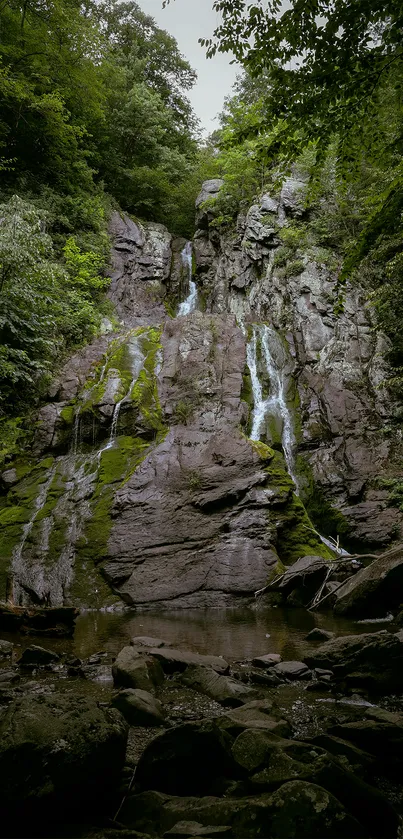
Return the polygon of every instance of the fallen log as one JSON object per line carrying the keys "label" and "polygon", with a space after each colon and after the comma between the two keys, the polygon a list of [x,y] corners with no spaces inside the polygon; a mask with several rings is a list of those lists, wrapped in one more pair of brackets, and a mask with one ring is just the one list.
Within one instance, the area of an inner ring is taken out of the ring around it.
{"label": "fallen log", "polygon": [[20,632],[24,634],[41,635],[49,637],[68,637],[73,635],[75,621],[79,614],[78,608],[68,606],[54,607],[17,606],[10,603],[0,603],[0,629],[13,632]]}

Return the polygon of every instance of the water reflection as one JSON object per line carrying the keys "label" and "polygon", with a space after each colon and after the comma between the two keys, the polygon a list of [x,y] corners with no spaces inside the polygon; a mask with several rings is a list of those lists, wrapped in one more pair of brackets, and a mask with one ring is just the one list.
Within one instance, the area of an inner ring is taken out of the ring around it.
{"label": "water reflection", "polygon": [[249,609],[227,610],[183,610],[158,613],[142,612],[109,613],[95,611],[82,614],[77,620],[74,639],[51,639],[2,633],[1,637],[13,641],[21,651],[35,642],[59,653],[83,659],[100,650],[105,650],[114,655],[135,636],[144,635],[161,638],[173,646],[205,654],[221,655],[229,661],[249,659],[254,656],[273,652],[278,653],[285,659],[299,659],[313,646],[304,640],[307,633],[316,626],[333,631],[338,635],[355,634],[378,631],[384,627],[396,632],[392,624],[361,624],[336,617],[331,613],[313,614],[301,609],[272,608],[261,612]]}

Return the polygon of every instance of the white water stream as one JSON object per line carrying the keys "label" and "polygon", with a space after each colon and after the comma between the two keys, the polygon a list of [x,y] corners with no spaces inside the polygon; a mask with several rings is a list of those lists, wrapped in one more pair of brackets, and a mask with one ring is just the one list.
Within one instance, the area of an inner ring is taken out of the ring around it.
{"label": "white water stream", "polygon": [[180,304],[177,316],[185,316],[196,310],[197,305],[198,295],[196,285],[192,278],[192,242],[187,242],[181,253],[182,263],[187,269],[189,288],[189,293],[186,299]]}
{"label": "white water stream", "polygon": [[[287,377],[285,370],[287,359],[286,352],[281,339],[274,329],[264,324],[256,325],[252,325],[252,335],[247,344],[247,362],[250,373],[254,403],[254,408],[252,416],[252,427],[250,435],[252,440],[260,440],[263,432],[265,421],[270,417],[277,421],[281,431],[281,440],[288,471],[298,491],[298,481],[296,476],[295,457],[295,450],[296,442],[293,427],[292,415],[287,405],[286,397],[288,384]],[[268,396],[264,399],[262,385],[259,378],[258,369],[258,352],[260,344],[260,361],[264,363],[270,388]]]}

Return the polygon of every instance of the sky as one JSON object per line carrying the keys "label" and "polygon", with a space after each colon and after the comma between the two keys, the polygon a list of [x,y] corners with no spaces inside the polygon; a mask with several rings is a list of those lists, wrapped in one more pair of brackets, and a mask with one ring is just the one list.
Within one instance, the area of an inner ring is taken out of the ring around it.
{"label": "sky", "polygon": [[205,58],[205,49],[198,44],[198,38],[210,37],[219,21],[219,15],[211,9],[213,0],[172,0],[166,8],[162,9],[162,0],[136,0],[143,11],[153,17],[160,28],[166,30],[176,39],[181,52],[198,74],[198,81],[189,95],[193,108],[200,120],[204,134],[208,134],[218,127],[217,116],[221,110],[225,96],[229,95],[240,66],[230,64],[231,56],[227,54],[219,54],[210,60]]}

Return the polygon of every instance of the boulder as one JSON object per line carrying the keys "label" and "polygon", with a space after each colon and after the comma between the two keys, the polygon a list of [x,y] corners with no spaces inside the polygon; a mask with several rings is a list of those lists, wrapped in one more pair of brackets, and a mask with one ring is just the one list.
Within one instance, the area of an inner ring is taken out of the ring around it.
{"label": "boulder", "polygon": [[275,837],[305,839],[328,839],[362,837],[366,834],[359,822],[350,815],[333,795],[316,784],[309,783],[302,781],[290,781],[282,786],[271,796],[270,807],[270,832],[265,835]]}
{"label": "boulder", "polygon": [[99,815],[109,806],[116,789],[125,758],[128,726],[117,709],[100,707],[94,699],[52,693],[24,696],[11,703],[0,719],[0,775],[2,780],[0,792],[0,806],[3,828],[10,822],[13,832],[19,823],[29,825],[28,832],[17,835],[32,835],[44,819],[48,827],[52,822],[63,824],[76,820],[94,811]]}
{"label": "boulder", "polygon": [[381,556],[348,580],[344,584],[335,594],[335,602],[333,607],[336,614],[354,617],[373,618],[385,616],[387,612],[397,608],[402,601],[403,569],[403,548],[400,547]]}
{"label": "boulder", "polygon": [[112,670],[114,683],[116,687],[120,687],[138,689],[153,693],[156,685],[161,684],[164,678],[163,672],[161,667],[154,657],[141,656],[132,645],[122,648],[113,665]]}
{"label": "boulder", "polygon": [[165,721],[165,716],[162,703],[158,700],[149,692],[143,690],[130,688],[119,692],[113,701],[113,706],[117,708],[131,726],[139,726],[150,727],[164,725]]}
{"label": "boulder", "polygon": [[362,687],[378,692],[403,690],[403,640],[400,633],[392,634],[384,630],[377,633],[366,633],[361,635],[340,637],[329,641],[305,657],[305,662],[311,667],[318,667],[333,670],[335,679],[345,681],[348,685]]}
{"label": "boulder", "polygon": [[0,639],[0,656],[3,657],[7,657],[12,655],[13,650],[13,646],[12,642]]}
{"label": "boulder", "polygon": [[280,713],[273,708],[273,703],[266,700],[255,700],[240,707],[225,713],[220,717],[216,721],[217,726],[235,736],[245,729],[254,729],[267,731],[282,737],[287,737],[291,732],[291,726],[286,720],[282,719]]}
{"label": "boulder", "polygon": [[376,758],[378,769],[389,774],[398,772],[401,777],[403,773],[403,715],[390,712],[377,708],[366,708],[362,719],[336,725],[329,729],[329,735],[349,741],[360,749]]}
{"label": "boulder", "polygon": [[157,660],[165,673],[170,674],[177,672],[183,672],[191,665],[200,665],[211,668],[218,673],[223,674],[229,672],[229,665],[223,658],[211,655],[204,655],[187,651],[179,650],[166,647],[156,648],[143,647],[145,648],[139,648],[137,652],[144,653]]}
{"label": "boulder", "polygon": [[131,639],[130,644],[135,647],[161,648],[161,647],[170,646],[170,644],[162,639],[156,638],[149,636],[136,636]]}
{"label": "boulder", "polygon": [[185,724],[171,729],[153,739],[141,756],[136,773],[136,780],[141,787],[175,795],[208,795],[214,788],[215,781],[223,777],[238,777],[239,769],[231,754],[232,737],[212,720]]}
{"label": "boulder", "polygon": [[280,654],[271,653],[266,655],[258,656],[252,660],[252,665],[263,668],[271,668],[275,665],[280,663],[282,660]]}
{"label": "boulder", "polygon": [[21,667],[26,667],[46,666],[44,665],[54,664],[59,661],[59,655],[51,650],[48,650],[40,646],[32,645],[25,649],[18,662]]}
{"label": "boulder", "polygon": [[237,707],[246,703],[256,698],[256,693],[252,688],[226,676],[219,675],[214,670],[198,665],[190,665],[181,677],[182,683],[196,691],[206,695],[218,702],[225,707]]}
{"label": "boulder", "polygon": [[273,673],[283,679],[292,680],[292,681],[301,679],[305,680],[311,678],[311,671],[304,662],[296,661],[284,661],[273,666]]}

